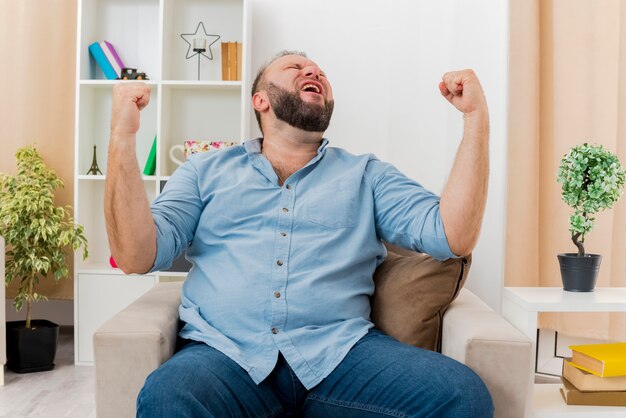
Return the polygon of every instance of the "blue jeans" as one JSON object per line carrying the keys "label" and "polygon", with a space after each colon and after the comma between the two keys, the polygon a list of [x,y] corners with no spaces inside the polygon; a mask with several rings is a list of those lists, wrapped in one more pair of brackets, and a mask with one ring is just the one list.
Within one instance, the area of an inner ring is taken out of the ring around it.
{"label": "blue jeans", "polygon": [[137,399],[137,417],[144,417],[358,417],[431,417],[480,418],[493,416],[492,399],[480,378],[466,366],[441,354],[403,344],[377,330],[371,330],[351,350],[335,370],[318,385],[307,391],[281,355],[273,372],[257,386],[244,370],[227,356],[203,343],[191,342],[148,377]]}

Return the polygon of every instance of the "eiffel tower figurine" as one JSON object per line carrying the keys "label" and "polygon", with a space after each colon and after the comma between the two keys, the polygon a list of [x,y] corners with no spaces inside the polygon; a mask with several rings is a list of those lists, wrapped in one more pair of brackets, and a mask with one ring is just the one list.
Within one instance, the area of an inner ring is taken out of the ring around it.
{"label": "eiffel tower figurine", "polygon": [[97,175],[98,174],[102,175],[102,173],[99,168],[98,165],[96,155],[96,145],[94,145],[93,156],[93,158],[91,166],[87,174]]}

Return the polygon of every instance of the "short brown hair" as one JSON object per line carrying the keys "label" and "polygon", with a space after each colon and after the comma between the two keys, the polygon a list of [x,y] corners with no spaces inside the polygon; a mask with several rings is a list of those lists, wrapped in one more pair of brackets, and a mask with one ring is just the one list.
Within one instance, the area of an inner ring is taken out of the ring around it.
{"label": "short brown hair", "polygon": [[[252,86],[251,92],[251,96],[254,96],[254,94],[263,88],[263,77],[264,73],[268,66],[278,59],[290,55],[296,55],[308,58],[306,53],[300,51],[284,50],[278,53],[270,60],[265,63],[260,67],[254,80]],[[256,119],[262,134],[263,130],[260,115],[260,114],[255,108],[254,110]]]}

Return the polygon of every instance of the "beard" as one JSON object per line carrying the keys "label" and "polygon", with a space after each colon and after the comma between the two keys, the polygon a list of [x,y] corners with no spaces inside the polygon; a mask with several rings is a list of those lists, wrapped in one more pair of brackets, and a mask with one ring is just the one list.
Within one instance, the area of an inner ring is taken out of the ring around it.
{"label": "beard", "polygon": [[299,92],[292,92],[282,88],[270,82],[266,90],[273,110],[278,119],[296,128],[311,132],[323,132],[328,128],[333,111],[334,105],[334,100],[325,100],[324,105],[309,103],[305,101],[300,97]]}

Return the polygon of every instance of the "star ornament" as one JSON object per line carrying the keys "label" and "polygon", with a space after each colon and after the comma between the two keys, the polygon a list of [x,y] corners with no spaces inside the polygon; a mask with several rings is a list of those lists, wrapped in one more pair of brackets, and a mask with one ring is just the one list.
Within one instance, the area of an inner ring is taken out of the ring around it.
{"label": "star ornament", "polygon": [[[213,55],[210,47],[220,39],[220,35],[208,34],[206,31],[204,24],[200,21],[194,33],[180,34],[181,38],[188,44],[188,49],[186,55],[186,59],[189,59],[198,54],[200,54],[211,60],[213,59]],[[207,45],[206,50],[208,53],[208,55],[201,51],[193,51],[193,43],[194,39],[203,38],[203,37],[207,39]],[[199,32],[201,27],[204,34],[205,35],[199,34]]]}

